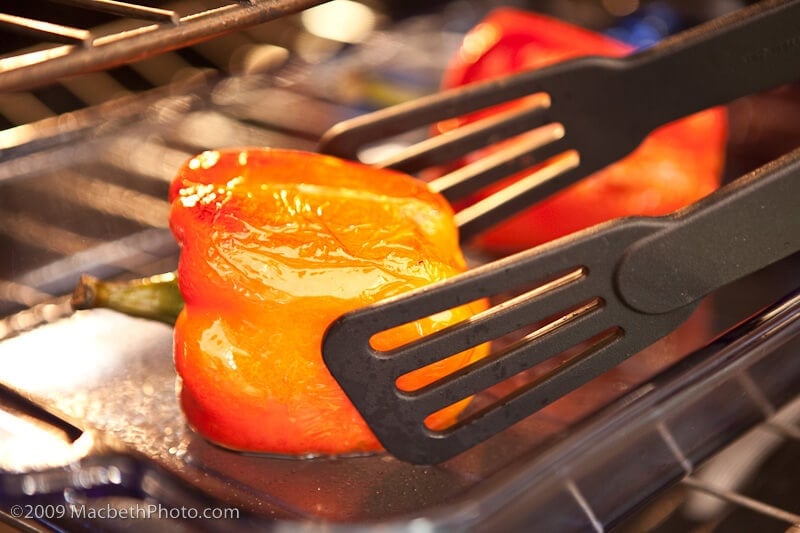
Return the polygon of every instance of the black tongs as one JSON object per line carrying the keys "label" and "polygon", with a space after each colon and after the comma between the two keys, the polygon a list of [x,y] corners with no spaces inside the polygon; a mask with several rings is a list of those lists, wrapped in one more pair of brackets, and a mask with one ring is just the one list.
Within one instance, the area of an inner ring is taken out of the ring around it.
{"label": "black tongs", "polygon": [[[402,460],[425,464],[439,463],[477,444],[549,404],[668,334],[689,317],[702,296],[800,250],[800,155],[798,151],[741,178],[698,203],[670,216],[654,218],[636,217],[609,222],[473,270],[456,277],[350,313],[333,322],[323,341],[323,357],[329,369],[387,450]],[[714,50],[718,57],[727,58],[726,67],[714,69],[721,78],[706,81],[723,85],[735,79],[751,90],[763,86],[740,75],[742,68],[759,77],[769,63],[772,82],[800,77],[800,2],[765,2],[750,19],[731,18],[728,25],[711,25],[700,31],[725,35],[719,42],[732,48]],[[680,66],[669,63],[672,53],[696,63],[674,39],[668,46],[620,60],[606,60],[600,68],[593,63],[585,81],[621,70],[650,79],[641,83],[635,109],[647,117],[611,113],[604,124],[639,136],[644,125],[653,126],[653,115],[673,118],[672,109],[686,110],[688,96],[665,84],[663,67],[680,74]],[[431,413],[484,390],[531,367],[577,347],[577,353],[561,366],[447,429],[434,431],[423,423]],[[388,352],[373,350],[368,340],[377,333],[476,300],[525,289],[523,293],[460,323]],[[534,324],[539,327],[514,344],[491,352],[488,357],[417,391],[402,391],[395,385],[398,377],[462,351]],[[596,145],[622,156],[614,135],[595,137]],[[739,31],[757,41],[731,43],[725,39]],[[699,62],[690,69],[691,76],[703,76]],[[724,87],[715,96],[740,94]],[[706,54],[712,46],[708,39],[701,39]],[[700,107],[722,103],[701,99]],[[688,42],[699,42],[693,33]],[[655,54],[667,59],[652,60]]]}

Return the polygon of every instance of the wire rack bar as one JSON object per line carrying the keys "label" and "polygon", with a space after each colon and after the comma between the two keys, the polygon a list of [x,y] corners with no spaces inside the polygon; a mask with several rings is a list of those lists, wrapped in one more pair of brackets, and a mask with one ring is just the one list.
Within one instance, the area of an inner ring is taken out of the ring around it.
{"label": "wire rack bar", "polygon": [[0,13],[0,27],[6,28],[13,31],[51,42],[71,44],[84,44],[88,43],[91,37],[91,32],[77,28],[47,22],[23,17]]}
{"label": "wire rack bar", "polygon": [[67,5],[71,5],[97,11],[131,18],[176,24],[180,21],[179,15],[175,11],[134,4],[127,2],[122,2],[114,0],[49,0]]}
{"label": "wire rack bar", "polygon": [[749,509],[753,511],[785,522],[791,525],[796,525],[800,524],[800,515],[795,514],[755,499],[730,490],[722,489],[693,477],[687,477],[681,482],[685,485],[693,489],[701,491],[733,504]]}
{"label": "wire rack bar", "polygon": [[777,420],[770,420],[763,424],[764,428],[769,429],[788,439],[800,441],[800,428],[793,424]]}
{"label": "wire rack bar", "polygon": [[[787,438],[797,438],[800,433],[795,424],[800,416],[800,397],[791,400],[777,411],[773,407],[751,375],[745,372],[737,379],[744,393],[748,395],[768,418],[768,419],[725,448],[708,461],[699,471],[693,474],[694,481],[714,487],[719,492],[736,492],[748,483],[767,460]],[[729,502],[716,496],[709,496],[707,492],[689,493],[684,511],[695,521],[707,521],[721,515]]]}
{"label": "wire rack bar", "polygon": [[567,489],[572,496],[586,515],[587,518],[594,529],[598,533],[603,533],[605,530],[604,525],[597,518],[588,502],[572,479],[566,482]]}

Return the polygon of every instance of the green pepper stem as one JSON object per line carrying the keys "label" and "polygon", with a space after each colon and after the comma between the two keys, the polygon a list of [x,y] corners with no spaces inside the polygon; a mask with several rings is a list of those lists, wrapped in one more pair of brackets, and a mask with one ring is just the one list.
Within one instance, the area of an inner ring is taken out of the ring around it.
{"label": "green pepper stem", "polygon": [[172,272],[146,278],[127,281],[104,281],[88,275],[82,275],[71,299],[71,304],[74,309],[109,308],[131,316],[155,320],[173,325],[184,305],[178,286],[176,273]]}

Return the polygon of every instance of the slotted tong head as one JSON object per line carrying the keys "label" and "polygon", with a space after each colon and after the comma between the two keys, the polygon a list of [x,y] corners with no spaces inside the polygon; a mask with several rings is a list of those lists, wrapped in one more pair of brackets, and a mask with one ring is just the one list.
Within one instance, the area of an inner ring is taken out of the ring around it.
{"label": "slotted tong head", "polygon": [[[453,278],[343,315],[329,327],[323,342],[323,357],[327,366],[387,450],[402,460],[425,464],[439,463],[473,446],[549,404],[668,334],[689,317],[702,296],[800,250],[800,155],[800,150],[741,178],[694,205],[667,217],[635,217],[612,221],[492,263]],[[553,191],[629,152],[649,130],[664,121],[800,77],[800,2],[765,2],[746,12],[706,26],[656,48],[628,58],[578,60],[522,77],[530,90],[549,90],[554,107],[577,121],[575,138],[571,122],[566,123],[564,142],[579,147],[580,165],[543,189]],[[433,431],[423,423],[430,414],[578,346],[578,352],[563,365],[445,430]],[[483,298],[524,289],[522,293],[466,320],[386,353],[373,349],[368,341],[379,332]],[[467,349],[533,325],[538,328],[507,347],[493,350],[486,358],[417,391],[402,391],[395,385],[398,377]],[[513,198],[509,204],[540,197],[539,190]],[[632,94],[625,90],[627,82],[638,87]],[[580,125],[580,115],[589,125]]]}

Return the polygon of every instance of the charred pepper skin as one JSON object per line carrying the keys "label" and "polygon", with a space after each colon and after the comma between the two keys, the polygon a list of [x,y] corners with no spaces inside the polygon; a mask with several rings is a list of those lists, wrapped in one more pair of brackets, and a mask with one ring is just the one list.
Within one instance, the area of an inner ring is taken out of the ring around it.
{"label": "charred pepper skin", "polygon": [[[504,255],[520,251],[610,219],[635,215],[657,216],[667,214],[706,196],[719,186],[723,170],[727,137],[727,111],[723,108],[714,108],[658,128],[629,156],[599,171],[479,236],[474,243],[493,255]],[[632,47],[607,37],[543,15],[507,8],[495,10],[467,34],[462,45],[448,66],[442,82],[443,88],[455,87],[526,69],[533,69],[580,56],[595,55],[618,57],[630,54]],[[439,124],[436,132],[444,132],[475,119],[484,113]],[[524,172],[508,180],[512,182],[528,172]],[[497,188],[505,187],[508,182],[502,182]]]}
{"label": "charred pepper skin", "polygon": [[[179,172],[170,189],[171,228],[182,248],[177,279],[186,304],[175,325],[175,362],[180,380],[180,403],[190,425],[209,440],[228,448],[253,452],[299,455],[342,455],[383,449],[325,367],[320,352],[322,336],[328,324],[347,311],[460,273],[466,268],[449,204],[420,181],[407,176],[315,154],[269,149],[240,149],[205,153],[189,161]],[[384,350],[465,318],[485,307],[479,302],[379,334],[372,343]],[[398,387],[414,390],[485,355],[485,347],[479,347],[398,379]],[[433,428],[450,424],[467,404],[467,399],[434,415],[427,421]]]}

